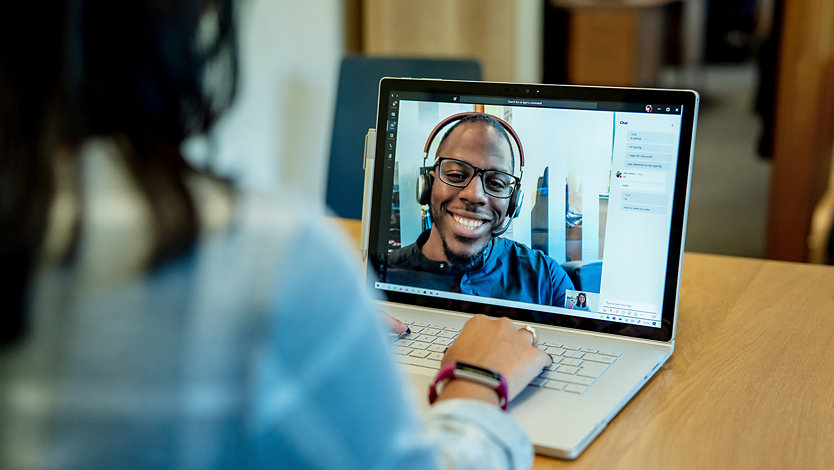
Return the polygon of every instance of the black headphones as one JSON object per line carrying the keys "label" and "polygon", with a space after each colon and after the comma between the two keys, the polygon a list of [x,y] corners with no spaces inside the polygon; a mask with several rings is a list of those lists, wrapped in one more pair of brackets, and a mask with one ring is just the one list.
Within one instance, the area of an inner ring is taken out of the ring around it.
{"label": "black headphones", "polygon": [[[450,124],[461,120],[469,116],[484,114],[475,112],[463,112],[448,117],[436,125],[430,134],[424,147],[424,157],[417,183],[416,194],[419,204],[425,205],[430,203],[433,178],[429,173],[433,168],[426,165],[431,144],[440,132]],[[521,142],[513,128],[506,121],[491,115],[487,115],[500,123],[516,143],[519,153],[520,171],[518,179],[509,202],[506,215],[509,220],[518,217],[523,200],[523,195],[520,187],[524,169],[524,156]],[[507,230],[509,222],[502,229],[494,233],[499,235]]]}

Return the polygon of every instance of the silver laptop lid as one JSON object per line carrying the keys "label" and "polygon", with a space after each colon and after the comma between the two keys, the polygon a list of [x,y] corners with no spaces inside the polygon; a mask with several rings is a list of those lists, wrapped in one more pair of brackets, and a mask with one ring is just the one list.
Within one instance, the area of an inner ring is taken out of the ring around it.
{"label": "silver laptop lid", "polygon": [[375,156],[370,209],[368,216],[368,281],[387,300],[400,303],[514,318],[518,320],[663,341],[672,341],[674,334],[698,98],[695,91],[520,84],[384,78],[380,83]]}

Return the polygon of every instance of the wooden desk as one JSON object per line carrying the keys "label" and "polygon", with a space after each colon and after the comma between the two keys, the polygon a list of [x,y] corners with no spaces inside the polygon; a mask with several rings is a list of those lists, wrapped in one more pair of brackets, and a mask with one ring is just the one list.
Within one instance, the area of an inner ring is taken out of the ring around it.
{"label": "wooden desk", "polygon": [[[834,267],[688,253],[684,257],[676,351],[661,372],[636,396],[577,460],[569,462],[537,456],[534,469],[584,468],[687,469],[834,468]],[[359,221],[342,221],[343,226],[358,240]]]}

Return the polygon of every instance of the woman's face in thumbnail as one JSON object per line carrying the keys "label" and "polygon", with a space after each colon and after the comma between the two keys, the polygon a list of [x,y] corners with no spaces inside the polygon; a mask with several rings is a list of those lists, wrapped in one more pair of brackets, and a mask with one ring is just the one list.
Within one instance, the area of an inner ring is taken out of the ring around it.
{"label": "woman's face in thumbnail", "polygon": [[580,305],[584,305],[586,302],[586,297],[584,293],[580,293],[578,296],[577,300]]}
{"label": "woman's face in thumbnail", "polygon": [[[438,178],[436,171],[432,171],[433,182],[430,208],[433,226],[442,241],[444,251],[449,262],[456,265],[462,264],[483,251],[491,240],[493,232],[500,228],[506,215],[509,199],[496,198],[485,194],[481,176],[475,176],[465,188],[457,188],[444,183]],[[482,123],[463,123],[456,127],[437,151],[438,158],[452,158],[466,162],[477,168],[499,170],[512,174],[511,150],[509,144],[499,130]]]}

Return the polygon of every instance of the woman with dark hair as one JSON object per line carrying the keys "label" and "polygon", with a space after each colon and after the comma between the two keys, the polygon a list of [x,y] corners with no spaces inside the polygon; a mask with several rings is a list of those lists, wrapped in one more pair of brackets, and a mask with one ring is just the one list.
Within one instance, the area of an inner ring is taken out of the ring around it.
{"label": "woman with dark hair", "polygon": [[188,136],[206,132],[233,100],[236,80],[235,26],[232,0],[68,0],[47,3],[12,2],[0,17],[0,138],[0,265],[4,279],[0,315],[0,468],[261,468],[432,468],[436,467],[529,468],[533,450],[523,432],[498,406],[504,392],[511,401],[550,360],[530,343],[530,332],[516,330],[508,319],[472,318],[443,359],[474,364],[501,374],[508,382],[505,392],[456,378],[446,381],[435,406],[419,419],[391,360],[383,322],[361,284],[349,246],[299,200],[258,198],[235,191],[229,184],[189,164],[179,149]]}
{"label": "woman with dark hair", "polygon": [[579,292],[577,296],[576,302],[573,309],[579,310],[590,311],[590,309],[587,304],[586,299],[587,295],[583,292]]}

